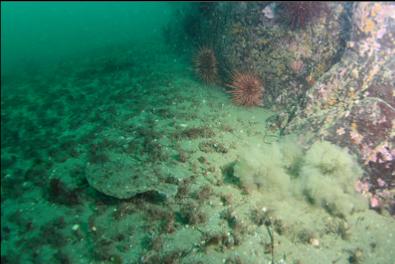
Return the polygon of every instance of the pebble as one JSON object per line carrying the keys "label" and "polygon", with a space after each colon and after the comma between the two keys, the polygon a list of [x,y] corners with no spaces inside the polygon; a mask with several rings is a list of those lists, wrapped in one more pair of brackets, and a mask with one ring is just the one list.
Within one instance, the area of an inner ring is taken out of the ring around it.
{"label": "pebble", "polygon": [[319,247],[320,243],[318,239],[316,238],[311,238],[309,242],[310,242],[311,245],[315,247]]}

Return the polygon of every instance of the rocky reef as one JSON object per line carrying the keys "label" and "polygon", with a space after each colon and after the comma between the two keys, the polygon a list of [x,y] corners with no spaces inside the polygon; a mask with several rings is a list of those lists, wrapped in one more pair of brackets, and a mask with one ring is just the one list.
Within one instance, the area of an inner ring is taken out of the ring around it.
{"label": "rocky reef", "polygon": [[310,19],[303,28],[289,25],[289,14],[279,4],[267,2],[263,3],[218,3],[212,4],[210,9],[211,15],[201,15],[197,18],[202,22],[197,33],[205,34],[205,38],[196,36],[195,41],[202,45],[210,44],[216,51],[222,67],[223,77],[226,81],[233,71],[251,71],[261,76],[267,89],[263,100],[266,107],[277,109],[299,105],[307,90],[339,59],[343,52],[346,38],[342,28],[349,26],[349,5],[324,3],[314,10],[317,14]]}
{"label": "rocky reef", "polygon": [[[265,87],[263,106],[279,112],[268,122],[269,126],[280,130],[281,134],[296,132],[310,135],[310,139],[324,139],[343,147],[347,147],[357,156],[365,171],[365,178],[371,198],[377,198],[380,202],[371,206],[380,210],[384,207],[395,212],[394,191],[395,183],[395,138],[395,95],[394,91],[395,75],[395,3],[377,3],[373,2],[357,3],[320,3],[314,4],[305,2],[305,6],[291,12],[285,3],[267,2],[245,3],[202,3],[196,16],[199,26],[195,25],[196,33],[192,38],[198,45],[211,45],[217,54],[222,80],[227,83],[233,71],[246,71],[256,73],[262,80]],[[299,17],[304,12],[309,19],[301,21]]]}
{"label": "rocky reef", "polygon": [[[395,167],[395,141],[394,137],[395,117],[395,95],[394,91],[395,47],[394,37],[395,29],[395,4],[373,3],[360,3],[353,6],[352,28],[350,38],[347,42],[346,49],[340,61],[332,66],[307,93],[307,100],[306,107],[300,109],[286,130],[291,131],[299,130],[306,131],[312,131],[315,136],[327,139],[341,146],[346,146],[358,155],[368,175],[368,180],[371,190],[384,201],[393,198],[393,193],[384,190],[393,189],[395,185],[394,175]],[[392,200],[391,211],[395,206]]]}

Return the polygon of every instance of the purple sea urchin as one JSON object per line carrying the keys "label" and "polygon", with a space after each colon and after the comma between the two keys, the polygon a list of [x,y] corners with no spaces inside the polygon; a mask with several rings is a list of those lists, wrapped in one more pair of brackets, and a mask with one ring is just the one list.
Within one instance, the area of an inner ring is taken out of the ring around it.
{"label": "purple sea urchin", "polygon": [[320,16],[322,12],[327,9],[327,5],[325,2],[307,1],[286,1],[288,2],[283,2],[279,4],[280,14],[282,20],[283,18],[286,22],[292,29],[303,28],[313,19]]}
{"label": "purple sea urchin", "polygon": [[218,73],[217,60],[214,52],[213,49],[205,47],[201,47],[203,48],[200,48],[197,54],[194,59],[194,67],[196,72],[201,79],[206,83],[215,83],[218,79]]}

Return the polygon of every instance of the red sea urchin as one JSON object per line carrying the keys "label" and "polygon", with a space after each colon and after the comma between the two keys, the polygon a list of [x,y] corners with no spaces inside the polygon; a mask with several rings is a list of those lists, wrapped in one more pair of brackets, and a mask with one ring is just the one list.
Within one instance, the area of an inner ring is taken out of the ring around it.
{"label": "red sea urchin", "polygon": [[251,73],[245,73],[235,72],[232,77],[232,83],[226,86],[230,87],[234,89],[229,92],[233,95],[233,102],[238,105],[251,106],[256,106],[262,104],[263,91],[264,91],[262,82],[260,78],[256,75]]}
{"label": "red sea urchin", "polygon": [[216,57],[214,52],[213,49],[205,47],[201,47],[203,48],[200,48],[197,54],[194,59],[194,67],[196,72],[201,79],[206,83],[215,83],[218,79],[218,65]]}
{"label": "red sea urchin", "polygon": [[326,2],[310,1],[290,1],[288,2],[283,2],[279,4],[279,7],[282,19],[286,21],[292,29],[303,28],[314,18],[320,16],[321,12],[327,9]]}

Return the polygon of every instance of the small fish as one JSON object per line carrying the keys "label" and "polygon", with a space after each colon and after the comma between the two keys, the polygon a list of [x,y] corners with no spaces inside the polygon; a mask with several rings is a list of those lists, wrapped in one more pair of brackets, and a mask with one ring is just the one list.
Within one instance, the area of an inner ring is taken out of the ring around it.
{"label": "small fish", "polygon": [[274,10],[273,12],[274,5],[272,4],[267,6],[262,10],[262,12],[265,16],[265,17],[269,19],[273,19],[274,17]]}

